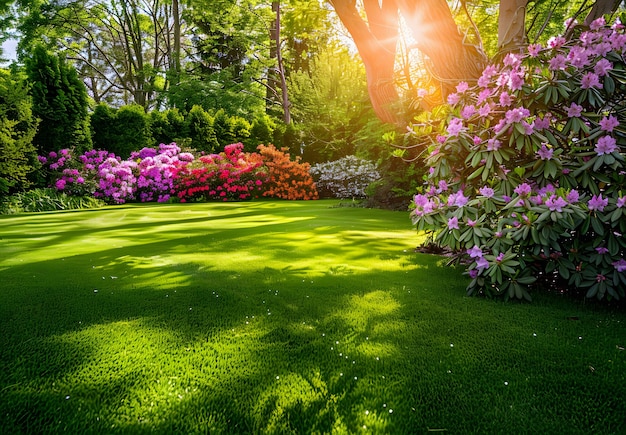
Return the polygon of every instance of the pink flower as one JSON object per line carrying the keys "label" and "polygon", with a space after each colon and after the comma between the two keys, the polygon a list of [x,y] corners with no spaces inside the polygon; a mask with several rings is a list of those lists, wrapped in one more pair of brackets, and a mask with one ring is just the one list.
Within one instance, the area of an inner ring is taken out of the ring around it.
{"label": "pink flower", "polygon": [[475,244],[472,248],[467,250],[467,254],[472,258],[481,258],[483,255],[483,253],[481,249],[476,245]]}
{"label": "pink flower", "polygon": [[554,57],[549,60],[549,69],[553,71],[562,70],[566,69],[566,59],[563,55],[559,54],[558,55]]}
{"label": "pink flower", "polygon": [[453,217],[448,220],[448,224],[447,225],[450,230],[455,229],[459,229],[458,217]]}
{"label": "pink flower", "polygon": [[510,106],[512,103],[512,99],[510,95],[506,92],[502,92],[500,95],[499,100],[500,105],[504,107]]}
{"label": "pink flower", "polygon": [[608,60],[603,58],[597,62],[594,68],[594,73],[598,75],[600,77],[605,76],[608,72],[609,71],[613,69],[613,64],[609,61]]}
{"label": "pink flower", "polygon": [[622,258],[622,259],[619,260],[612,263],[612,264],[617,271],[617,272],[621,272],[619,273],[626,271],[626,260]]}
{"label": "pink flower", "polygon": [[602,212],[607,205],[608,205],[608,198],[603,198],[601,193],[600,195],[594,195],[588,202],[588,209],[591,211],[596,210],[600,212]]}
{"label": "pink flower", "polygon": [[617,148],[616,141],[613,137],[609,136],[604,136],[599,138],[594,149],[595,152],[599,155],[612,154]]}
{"label": "pink flower", "polygon": [[611,115],[607,118],[606,116],[602,118],[599,123],[601,128],[605,131],[608,132],[612,132],[614,128],[619,126],[619,120],[615,117]]}
{"label": "pink flower", "polygon": [[583,109],[583,107],[573,102],[567,110],[567,116],[570,118],[576,117],[580,117]]}
{"label": "pink flower", "polygon": [[506,112],[505,117],[506,121],[509,123],[521,122],[526,117],[530,116],[530,113],[528,109],[522,107],[518,107],[510,110]]}
{"label": "pink flower", "polygon": [[536,130],[540,130],[545,129],[550,127],[551,115],[547,114],[542,118],[537,117],[534,122],[534,126]]}
{"label": "pink flower", "polygon": [[460,96],[456,93],[452,93],[448,95],[447,100],[448,104],[452,105],[456,105],[460,100]]}
{"label": "pink flower", "polygon": [[479,108],[478,112],[480,116],[484,118],[488,116],[491,112],[491,108],[489,104],[487,103],[484,104],[484,105]]}
{"label": "pink flower", "polygon": [[567,206],[567,202],[561,197],[559,197],[555,195],[551,195],[551,196],[545,203],[548,207],[550,211],[562,212],[563,211],[563,207]]}
{"label": "pink flower", "polygon": [[541,44],[530,44],[527,48],[529,55],[534,58],[538,56],[542,48]]}
{"label": "pink flower", "polygon": [[496,258],[496,262],[501,263],[503,261],[505,253],[504,255],[503,251],[501,254],[500,252]]}
{"label": "pink flower", "polygon": [[566,43],[566,39],[562,36],[558,35],[560,36],[551,37],[548,41],[548,47],[553,48],[558,48],[565,44]]}
{"label": "pink flower", "polygon": [[579,199],[579,193],[577,192],[578,191],[573,189],[567,194],[566,198],[568,202],[569,201],[571,203],[577,202]]}
{"label": "pink flower", "polygon": [[469,86],[467,82],[461,81],[456,87],[456,89],[457,93],[461,94],[468,90],[469,88]]}
{"label": "pink flower", "polygon": [[458,136],[459,133],[464,130],[463,123],[461,119],[459,118],[453,118],[450,122],[447,128],[447,131],[449,135],[453,137]]}
{"label": "pink flower", "polygon": [[617,199],[616,204],[617,208],[621,208],[625,206],[626,204],[626,196],[625,196]]}
{"label": "pink flower", "polygon": [[593,21],[590,25],[590,29],[596,31],[594,30],[598,30],[606,25],[606,21],[605,21],[604,17],[600,17]]}
{"label": "pink flower", "polygon": [[476,267],[478,271],[480,271],[488,268],[489,267],[489,263],[484,257],[480,257],[476,262]]}
{"label": "pink flower", "polygon": [[581,88],[583,89],[596,88],[600,88],[602,87],[599,81],[599,78],[597,74],[590,72],[589,72],[585,74],[581,80]]}
{"label": "pink flower", "polygon": [[531,192],[532,191],[531,186],[526,183],[523,183],[519,185],[514,189],[514,192],[520,196],[528,196]]}
{"label": "pink flower", "polygon": [[474,105],[469,105],[462,108],[461,113],[462,118],[467,119],[468,119],[473,116],[476,112]]}
{"label": "pink flower", "polygon": [[542,144],[541,148],[537,153],[541,160],[549,160],[552,158],[554,150],[552,148],[548,148],[546,144]]}
{"label": "pink flower", "polygon": [[481,195],[486,197],[489,198],[493,197],[495,193],[493,189],[487,186],[485,186],[481,188],[480,187],[479,191]]}
{"label": "pink flower", "polygon": [[487,151],[494,151],[498,150],[501,146],[501,142],[499,140],[495,139],[491,138],[493,139],[489,139],[487,143]]}

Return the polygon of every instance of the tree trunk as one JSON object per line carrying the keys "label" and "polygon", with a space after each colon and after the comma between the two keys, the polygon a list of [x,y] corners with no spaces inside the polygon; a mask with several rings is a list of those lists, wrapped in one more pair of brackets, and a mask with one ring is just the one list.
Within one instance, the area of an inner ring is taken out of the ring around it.
{"label": "tree trunk", "polygon": [[348,0],[330,0],[340,19],[351,35],[365,66],[368,86],[368,91],[373,109],[378,117],[384,122],[398,125],[401,121],[397,112],[392,106],[400,99],[394,84],[394,67],[399,24],[396,4],[394,0],[383,0],[381,5],[378,0],[363,0],[369,22],[369,27],[359,14],[354,1]]}
{"label": "tree trunk", "polygon": [[419,50],[428,57],[431,63],[430,73],[442,86],[443,95],[447,94],[461,81],[473,82],[479,78],[486,64],[486,58],[480,49],[466,41],[454,21],[446,0],[398,0],[400,10],[413,34]]}
{"label": "tree trunk", "polygon": [[596,19],[601,17],[606,14],[610,14],[616,11],[620,4],[622,0],[596,0],[593,5],[589,13],[585,19],[585,24],[588,25],[592,23]]}
{"label": "tree trunk", "polygon": [[498,24],[498,47],[500,53],[506,53],[518,50],[526,46],[527,42],[525,26],[525,13],[528,0],[500,0]]}
{"label": "tree trunk", "polygon": [[282,59],[280,31],[281,29],[280,14],[280,1],[272,1],[272,8],[276,15],[275,22],[275,37],[276,51],[277,71],[279,76],[281,92],[281,105],[283,109],[283,121],[286,125],[291,123],[290,106],[288,96],[287,88],[284,65]]}

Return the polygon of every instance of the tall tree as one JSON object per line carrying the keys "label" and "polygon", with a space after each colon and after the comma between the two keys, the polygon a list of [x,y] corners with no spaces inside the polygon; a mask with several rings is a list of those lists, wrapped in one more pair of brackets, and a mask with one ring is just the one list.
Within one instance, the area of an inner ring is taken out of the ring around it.
{"label": "tall tree", "polygon": [[79,78],[75,69],[66,63],[62,57],[50,53],[42,46],[38,46],[33,52],[31,57],[26,64],[26,69],[31,88],[30,92],[33,100],[33,112],[41,121],[34,142],[41,154],[64,148],[73,147],[80,151],[90,149],[92,145],[89,127],[87,93],[84,85]]}
{"label": "tall tree", "polygon": [[[471,19],[475,41],[468,37],[469,33],[461,32],[454,19],[451,9],[445,0],[362,0],[362,10],[356,0],[328,0],[352,37],[366,68],[369,94],[374,108],[380,119],[386,122],[400,124],[404,121],[393,107],[400,97],[394,85],[394,69],[401,23],[411,32],[417,48],[425,59],[429,75],[436,80],[444,96],[459,82],[477,80],[487,62],[480,35]],[[527,0],[499,0],[498,47],[501,53],[518,49],[526,43],[526,18]],[[614,11],[620,3],[616,0],[597,0],[590,9],[586,7],[587,2],[583,1],[580,11],[588,9],[587,22],[605,13]],[[560,2],[554,2],[546,8],[556,10]],[[463,10],[467,11],[466,1],[462,1]]]}
{"label": "tall tree", "polygon": [[156,105],[158,91],[168,87],[168,77],[177,78],[181,68],[182,52],[184,48],[183,36],[185,24],[181,17],[180,2],[176,0],[75,0],[71,1],[53,0],[33,9],[24,20],[21,29],[25,36],[21,47],[27,52],[30,43],[44,39],[48,41],[51,48],[65,52],[80,71],[95,102],[107,101],[116,105],[134,103],[148,109]]}

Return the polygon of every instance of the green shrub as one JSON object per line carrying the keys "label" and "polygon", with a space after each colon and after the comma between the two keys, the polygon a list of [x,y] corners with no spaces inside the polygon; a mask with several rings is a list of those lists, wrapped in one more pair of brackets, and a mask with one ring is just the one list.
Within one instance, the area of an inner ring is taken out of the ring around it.
{"label": "green shrub", "polygon": [[14,214],[28,212],[39,212],[98,208],[106,205],[104,202],[93,197],[87,196],[80,197],[67,195],[52,188],[38,188],[28,191],[15,194],[5,199],[0,206],[0,210],[1,214]]}
{"label": "green shrub", "polygon": [[208,153],[216,153],[220,145],[218,141],[214,127],[214,118],[204,110],[201,106],[195,105],[189,112],[186,118],[187,131],[191,140],[190,145],[194,149]]}
{"label": "green shrub", "polygon": [[25,189],[30,185],[29,176],[38,166],[36,149],[32,142],[35,135],[38,123],[32,112],[31,99],[24,81],[13,77],[8,71],[0,70],[0,198],[14,191]]}

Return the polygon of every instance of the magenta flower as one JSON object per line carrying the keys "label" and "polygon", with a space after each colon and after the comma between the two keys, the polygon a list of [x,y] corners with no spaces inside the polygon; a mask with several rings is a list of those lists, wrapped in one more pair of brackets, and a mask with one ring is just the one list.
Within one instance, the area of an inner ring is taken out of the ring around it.
{"label": "magenta flower", "polygon": [[542,130],[550,127],[551,115],[547,114],[542,118],[537,117],[534,121],[534,126],[535,130]]}
{"label": "magenta flower", "polygon": [[549,69],[553,71],[562,70],[566,69],[566,59],[563,55],[559,54],[549,60]]}
{"label": "magenta flower", "polygon": [[483,253],[481,249],[476,245],[475,244],[472,248],[467,250],[467,254],[472,258],[481,258],[483,255]]}
{"label": "magenta flower", "polygon": [[566,39],[562,36],[558,35],[560,36],[556,36],[549,38],[548,43],[548,47],[553,48],[559,48],[565,44],[566,43]]}
{"label": "magenta flower", "polygon": [[459,229],[459,224],[458,219],[457,217],[453,217],[449,219],[447,225],[450,230],[457,229]]}
{"label": "magenta flower", "polygon": [[484,118],[488,116],[491,112],[491,108],[489,104],[487,103],[486,103],[478,109],[478,114],[482,117]]}
{"label": "magenta flower", "polygon": [[607,132],[612,132],[615,128],[619,126],[619,120],[615,117],[611,115],[607,118],[606,116],[601,119],[599,123],[601,129]]}
{"label": "magenta flower", "polygon": [[532,189],[530,185],[526,183],[522,183],[515,188],[514,191],[517,195],[522,196],[522,197],[527,196],[531,193]]}
{"label": "magenta flower", "polygon": [[579,199],[579,194],[576,189],[572,189],[567,195],[566,197],[567,201],[568,201],[571,203],[577,202]]}
{"label": "magenta flower", "polygon": [[567,110],[567,115],[569,118],[580,117],[583,109],[583,107],[573,102]]}
{"label": "magenta flower", "polygon": [[607,253],[610,251],[605,247],[599,247],[595,248],[596,252],[600,255],[602,255]]}
{"label": "magenta flower", "polygon": [[552,158],[554,150],[552,148],[548,148],[546,144],[542,144],[541,148],[537,153],[541,160],[549,160]]}
{"label": "magenta flower", "polygon": [[617,208],[621,208],[625,206],[626,204],[626,196],[625,196],[617,199],[616,204]]}
{"label": "magenta flower", "polygon": [[617,272],[621,272],[619,273],[626,271],[626,260],[622,258],[622,259],[619,260],[612,263],[612,264],[617,271]]}
{"label": "magenta flower", "polygon": [[597,76],[601,77],[606,75],[609,71],[613,69],[613,64],[609,61],[606,59],[600,59],[596,64],[594,68],[594,72]]}
{"label": "magenta flower", "polygon": [[504,255],[503,251],[501,254],[500,252],[496,258],[496,262],[501,263],[503,261],[505,253]]}
{"label": "magenta flower", "polygon": [[559,197],[555,195],[551,195],[551,196],[547,201],[546,199],[545,205],[548,206],[549,210],[559,212],[559,213],[563,211],[563,207],[567,206],[567,201],[561,197]]}
{"label": "magenta flower", "polygon": [[447,130],[448,134],[452,137],[458,136],[459,133],[464,130],[463,123],[461,119],[459,118],[453,118],[450,122],[447,128]]}
{"label": "magenta flower", "polygon": [[489,139],[487,143],[487,151],[494,151],[498,150],[501,146],[501,142],[499,140],[495,139],[491,138],[493,139]]}
{"label": "magenta flower", "polygon": [[529,55],[534,58],[538,56],[542,48],[541,44],[530,44],[527,48]]}
{"label": "magenta flower", "polygon": [[601,193],[600,195],[594,195],[588,202],[588,209],[591,211],[596,210],[600,212],[602,212],[607,205],[608,205],[608,198],[603,198]]}
{"label": "magenta flower", "polygon": [[460,96],[456,93],[452,93],[448,95],[447,99],[447,103],[451,105],[456,105],[460,100]]}
{"label": "magenta flower", "polygon": [[585,74],[581,80],[581,89],[597,88],[601,88],[602,86],[600,83],[598,75],[594,73],[590,72],[589,72]]}
{"label": "magenta flower", "polygon": [[479,191],[481,195],[486,197],[489,198],[493,197],[495,193],[493,189],[491,187],[485,186],[481,188],[480,187]]}
{"label": "magenta flower", "polygon": [[518,107],[510,110],[506,112],[505,116],[506,122],[511,123],[520,122],[527,117],[531,115],[528,109],[522,107]]}
{"label": "magenta flower", "polygon": [[479,271],[481,271],[488,268],[489,267],[489,263],[484,257],[480,257],[476,262],[476,269]]}
{"label": "magenta flower", "polygon": [[456,89],[457,93],[461,94],[468,90],[469,88],[469,86],[467,82],[461,81],[456,87]]}
{"label": "magenta flower", "polygon": [[469,105],[462,108],[461,113],[462,118],[467,119],[468,119],[473,116],[476,112],[476,109],[474,105]]}
{"label": "magenta flower", "polygon": [[599,155],[612,154],[617,148],[616,141],[613,137],[609,136],[604,136],[599,138],[594,149],[595,152]]}
{"label": "magenta flower", "polygon": [[499,102],[501,106],[506,107],[510,106],[511,105],[513,101],[511,95],[506,92],[502,92],[499,97]]}

